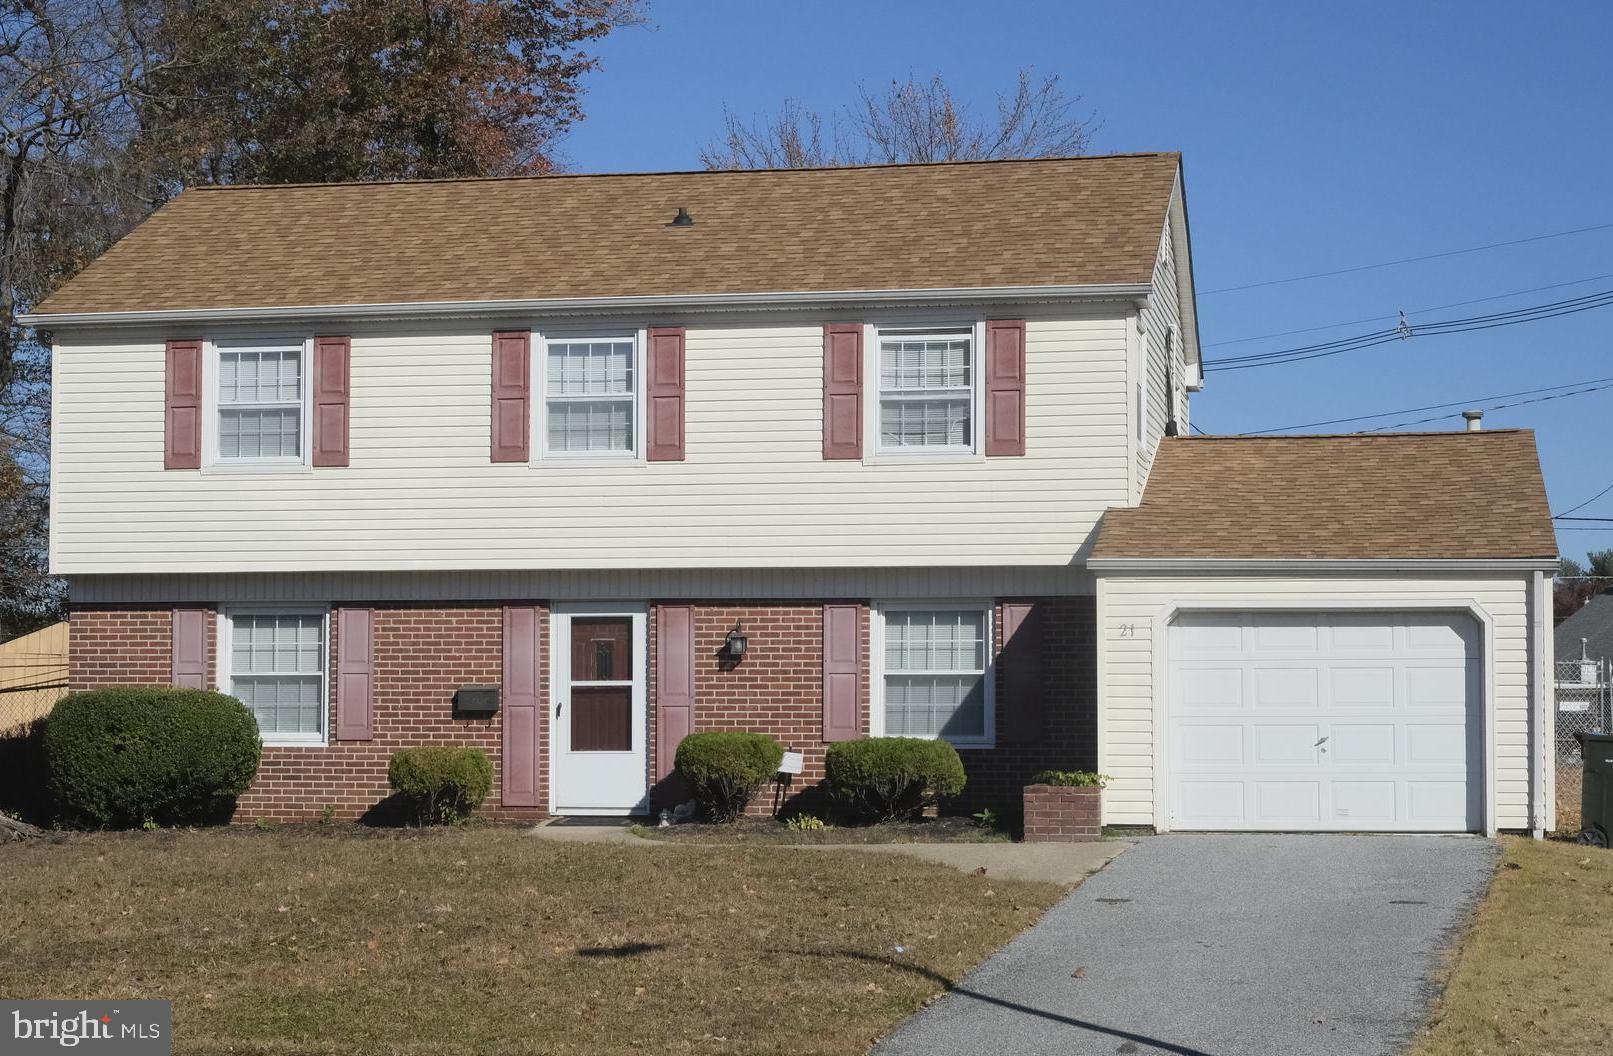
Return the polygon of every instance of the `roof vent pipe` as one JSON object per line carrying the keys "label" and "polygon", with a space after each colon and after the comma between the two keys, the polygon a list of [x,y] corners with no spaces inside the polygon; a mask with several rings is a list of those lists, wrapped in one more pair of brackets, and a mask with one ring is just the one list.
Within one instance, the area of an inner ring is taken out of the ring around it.
{"label": "roof vent pipe", "polygon": [[678,207],[675,218],[665,226],[671,227],[687,227],[694,226],[695,221],[685,207]]}
{"label": "roof vent pipe", "polygon": [[1466,422],[1466,428],[1468,432],[1476,432],[1481,431],[1484,414],[1484,410],[1474,409],[1462,411],[1462,415]]}

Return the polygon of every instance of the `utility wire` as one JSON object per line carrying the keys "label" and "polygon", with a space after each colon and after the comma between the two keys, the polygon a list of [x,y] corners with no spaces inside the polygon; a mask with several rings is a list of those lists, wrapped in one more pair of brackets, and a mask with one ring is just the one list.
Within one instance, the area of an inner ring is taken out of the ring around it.
{"label": "utility wire", "polygon": [[1261,353],[1207,360],[1203,368],[1208,372],[1245,369],[1312,360],[1365,349],[1418,336],[1435,336],[1468,332],[1543,320],[1595,309],[1613,306],[1613,289],[1579,297],[1497,313],[1415,324],[1403,318],[1399,326],[1331,341]]}
{"label": "utility wire", "polygon": [[[1251,431],[1238,435],[1268,435],[1313,428],[1367,421],[1396,415],[1417,413],[1451,407],[1468,408],[1489,400],[1495,400],[1553,392],[1558,390],[1613,381],[1613,377],[1603,377],[1527,390],[1469,398],[1410,408],[1355,416],[1310,422],[1275,428]],[[1613,490],[1612,484],[1608,490]]]}
{"label": "utility wire", "polygon": [[1200,296],[1247,290],[1360,272],[1474,253],[1613,228],[1613,222],[1590,226],[1430,254],[1410,257],[1328,271],[1262,281],[1198,292]]}
{"label": "utility wire", "polygon": [[[1410,314],[1419,314],[1499,300],[1612,278],[1613,272],[1594,276],[1499,294],[1411,310]],[[1398,320],[1399,315],[1382,315],[1340,322],[1215,342],[1205,343],[1200,347],[1208,348],[1239,344],[1279,337],[1284,337],[1375,322]]]}
{"label": "utility wire", "polygon": [[1573,507],[1556,516],[1563,518],[1589,505],[1608,493],[1613,490],[1613,483],[1610,484],[1588,499]]}
{"label": "utility wire", "polygon": [[[1504,409],[1576,396],[1613,388],[1613,381],[1570,391],[1507,403],[1494,404],[1481,409],[1487,411]],[[1364,431],[1369,433],[1394,431],[1412,426],[1458,417],[1462,412],[1453,412],[1420,419],[1401,422]]]}

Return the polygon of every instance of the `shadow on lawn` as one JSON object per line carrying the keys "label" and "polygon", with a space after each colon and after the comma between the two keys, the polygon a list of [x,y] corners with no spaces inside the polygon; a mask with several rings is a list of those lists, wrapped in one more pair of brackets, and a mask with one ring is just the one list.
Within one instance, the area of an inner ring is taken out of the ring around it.
{"label": "shadow on lawn", "polygon": [[589,958],[623,958],[637,956],[665,949],[666,943],[646,943],[636,942],[606,947],[589,947],[579,948],[576,952],[578,956]]}
{"label": "shadow on lawn", "polygon": [[916,964],[888,957],[877,956],[857,951],[844,950],[835,952],[783,951],[801,956],[854,959],[888,966],[919,975],[941,986],[949,993],[1009,1009],[1022,1014],[1153,1047],[1180,1056],[1213,1056],[1204,1051],[1155,1038],[1036,1008],[968,989],[943,974]]}

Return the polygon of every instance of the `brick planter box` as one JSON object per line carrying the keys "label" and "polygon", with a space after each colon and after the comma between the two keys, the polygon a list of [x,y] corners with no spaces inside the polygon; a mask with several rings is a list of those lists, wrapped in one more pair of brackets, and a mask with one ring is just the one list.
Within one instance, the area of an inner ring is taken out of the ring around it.
{"label": "brick planter box", "polygon": [[1101,787],[1078,787],[1037,784],[1024,787],[1024,842],[1085,842],[1101,839]]}

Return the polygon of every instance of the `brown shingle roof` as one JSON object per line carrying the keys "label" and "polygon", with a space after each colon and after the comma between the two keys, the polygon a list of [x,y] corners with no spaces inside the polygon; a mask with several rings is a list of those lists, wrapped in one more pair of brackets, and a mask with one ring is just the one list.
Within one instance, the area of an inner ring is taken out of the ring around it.
{"label": "brown shingle roof", "polygon": [[1139,507],[1108,511],[1091,554],[1093,558],[1452,559],[1554,558],[1558,552],[1532,430],[1492,430],[1480,432],[1226,438],[1167,438],[1160,445]]}
{"label": "brown shingle roof", "polygon": [[[1149,281],[1179,165],[1179,154],[1161,153],[1086,158],[801,170],[610,175],[192,189],[170,202],[40,306],[38,313],[60,313],[623,296],[1142,283]],[[678,207],[686,207],[697,221],[692,228],[666,227]]]}

